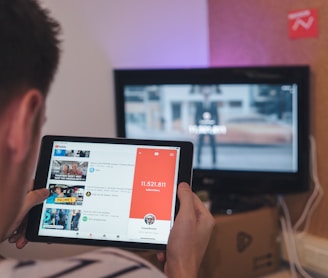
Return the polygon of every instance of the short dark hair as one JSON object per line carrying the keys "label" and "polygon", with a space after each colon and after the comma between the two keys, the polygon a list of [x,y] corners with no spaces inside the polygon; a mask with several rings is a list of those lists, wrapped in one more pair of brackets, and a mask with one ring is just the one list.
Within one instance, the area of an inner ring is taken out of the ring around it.
{"label": "short dark hair", "polygon": [[44,96],[46,96],[58,66],[60,53],[60,41],[58,37],[61,31],[60,25],[57,21],[50,17],[49,11],[41,7],[37,0],[0,0],[0,113],[8,102],[28,89],[34,88],[39,89]]}

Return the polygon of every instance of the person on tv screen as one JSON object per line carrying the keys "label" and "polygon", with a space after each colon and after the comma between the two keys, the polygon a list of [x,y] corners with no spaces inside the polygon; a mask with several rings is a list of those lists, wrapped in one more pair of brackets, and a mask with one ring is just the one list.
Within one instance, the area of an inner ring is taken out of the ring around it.
{"label": "person on tv screen", "polygon": [[[18,248],[23,248],[26,244],[24,219],[29,210],[34,206],[44,201],[50,193],[47,188],[32,190],[33,182],[31,178],[35,168],[41,134],[42,125],[45,120],[45,105],[48,93],[59,62],[61,42],[59,38],[61,30],[59,23],[51,17],[49,11],[42,7],[37,0],[0,0],[0,149],[1,153],[0,160],[0,191],[0,242],[7,239]],[[109,277],[125,276],[132,277],[196,277],[214,226],[214,221],[213,217],[200,200],[191,190],[189,184],[181,183],[178,188],[178,197],[180,201],[180,208],[170,234],[166,251],[158,253],[158,258],[164,262],[164,273],[149,262],[136,254],[115,248],[100,248],[87,253],[68,258],[60,258],[49,262],[30,258],[27,263],[14,258],[7,259],[0,256],[0,269],[1,277]]]}
{"label": "person on tv screen", "polygon": [[212,93],[212,86],[208,85],[199,85],[199,92],[203,98],[202,102],[198,103],[197,102],[195,118],[195,123],[198,127],[198,140],[197,161],[198,165],[202,165],[204,159],[204,155],[202,155],[202,152],[206,137],[209,139],[210,146],[211,150],[212,160],[213,167],[216,163],[216,141],[215,137],[216,135],[214,127],[219,125],[219,119],[217,107],[216,103],[211,101],[210,97]]}

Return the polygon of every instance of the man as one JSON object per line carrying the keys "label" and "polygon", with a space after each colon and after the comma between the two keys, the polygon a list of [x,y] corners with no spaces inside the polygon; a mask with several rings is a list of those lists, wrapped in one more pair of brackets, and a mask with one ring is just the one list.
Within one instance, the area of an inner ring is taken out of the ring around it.
{"label": "man", "polygon": [[[35,165],[38,152],[41,129],[45,116],[45,100],[59,61],[59,41],[58,37],[60,28],[57,22],[49,17],[48,12],[41,8],[36,0],[0,0],[0,164],[0,241],[8,240],[19,248],[23,248],[27,242],[24,236],[24,218],[30,208],[46,199],[49,194],[47,189],[31,191],[32,185],[31,178]],[[165,275],[138,256],[125,251],[113,248],[101,248],[95,251],[70,258],[48,261],[30,261],[20,262],[14,259],[0,258],[0,269],[1,277],[114,277],[125,275],[131,277],[160,277]],[[191,191],[187,184],[181,183],[178,189],[178,196],[181,204],[179,213],[170,235],[166,253],[159,253],[158,258],[162,260],[166,259],[165,266],[165,274],[169,277],[196,277],[204,253],[214,224],[213,218],[201,202]]]}
{"label": "man", "polygon": [[211,101],[210,97],[212,93],[212,87],[208,85],[202,85],[198,88],[203,98],[203,102],[196,105],[195,122],[199,129],[198,145],[197,156],[197,162],[199,166],[201,165],[202,161],[201,162],[202,156],[202,150],[204,143],[206,137],[208,137],[212,154],[212,166],[215,166],[216,162],[216,138],[215,140],[216,135],[213,128],[219,124],[219,117],[216,103]]}
{"label": "man", "polygon": [[82,175],[83,173],[78,167],[77,163],[73,163],[72,166],[72,168],[69,173],[71,175]]}

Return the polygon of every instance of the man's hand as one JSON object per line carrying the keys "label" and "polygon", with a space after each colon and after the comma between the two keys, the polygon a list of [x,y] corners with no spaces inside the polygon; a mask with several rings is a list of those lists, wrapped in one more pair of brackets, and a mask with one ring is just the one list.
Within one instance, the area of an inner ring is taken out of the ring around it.
{"label": "man's hand", "polygon": [[[181,278],[186,277],[197,277],[200,265],[206,250],[214,225],[214,218],[198,197],[192,191],[189,185],[185,183],[180,183],[178,189],[178,196],[180,203],[180,208],[168,240],[166,255],[166,262],[164,270],[168,277],[177,277]],[[157,257],[161,261],[165,260],[165,254],[159,253]]]}
{"label": "man's hand", "polygon": [[[28,242],[25,237],[26,226],[27,222],[27,214],[31,208],[40,203],[44,201],[49,195],[49,190],[45,188],[41,188],[43,189],[33,190],[28,192],[24,200],[20,211],[15,221],[10,230],[11,234],[7,240],[11,243],[15,243],[17,248],[20,249],[24,247]],[[30,188],[34,185],[32,181]]]}

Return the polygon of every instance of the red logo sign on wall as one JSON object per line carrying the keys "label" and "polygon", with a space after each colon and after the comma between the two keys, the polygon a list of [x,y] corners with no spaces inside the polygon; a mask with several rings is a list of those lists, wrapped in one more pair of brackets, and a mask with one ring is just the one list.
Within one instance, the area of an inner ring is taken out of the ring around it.
{"label": "red logo sign on wall", "polygon": [[302,9],[304,10],[300,10],[292,11],[288,13],[289,33],[289,37],[293,39],[296,38],[300,38],[317,37],[318,35],[318,21],[317,10],[315,9]]}

